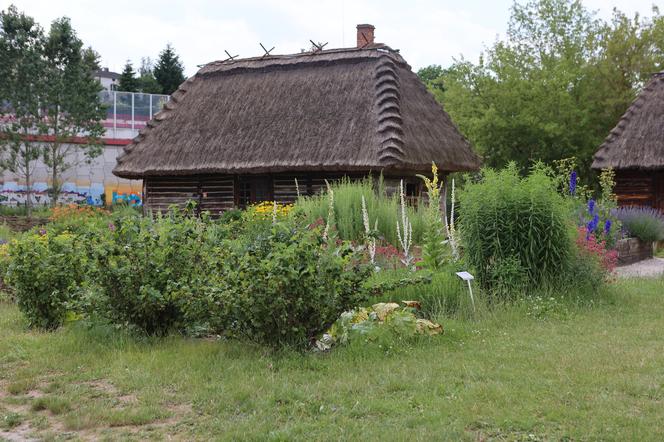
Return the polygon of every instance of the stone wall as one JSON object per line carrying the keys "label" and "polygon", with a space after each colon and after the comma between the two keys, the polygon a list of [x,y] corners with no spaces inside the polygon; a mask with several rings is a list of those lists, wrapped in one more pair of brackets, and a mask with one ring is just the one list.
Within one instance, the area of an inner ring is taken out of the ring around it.
{"label": "stone wall", "polygon": [[653,256],[653,244],[644,242],[636,238],[627,238],[616,241],[616,249],[618,253],[618,265],[626,265],[654,257]]}

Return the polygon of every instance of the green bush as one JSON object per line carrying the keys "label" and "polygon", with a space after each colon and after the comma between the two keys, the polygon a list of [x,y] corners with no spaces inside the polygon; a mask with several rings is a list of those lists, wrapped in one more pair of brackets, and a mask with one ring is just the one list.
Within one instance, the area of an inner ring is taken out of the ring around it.
{"label": "green bush", "polygon": [[467,261],[476,272],[480,283],[486,288],[493,289],[515,288],[527,281],[531,287],[547,282],[558,281],[570,264],[573,242],[568,221],[568,211],[563,197],[557,192],[553,181],[542,168],[537,167],[525,178],[519,177],[516,167],[512,164],[502,171],[484,170],[480,182],[468,183],[460,195],[460,225]]}
{"label": "green bush", "polygon": [[[370,177],[363,180],[351,182],[347,179],[330,184],[334,194],[334,222],[340,239],[355,241],[362,241],[365,236],[362,214],[362,196],[365,197],[371,228],[377,219],[379,235],[395,247],[399,247],[396,230],[396,223],[400,216],[399,194],[387,196],[381,179],[376,186]],[[326,221],[328,216],[329,202],[327,192],[317,196],[300,198],[295,207],[294,214],[303,214],[308,223],[313,223],[320,219]],[[408,216],[412,226],[413,244],[421,244],[422,237],[426,223],[424,216],[424,209],[416,209],[408,207]]]}
{"label": "green bush", "polygon": [[7,272],[7,280],[13,289],[19,307],[28,319],[30,326],[45,329],[53,329],[62,324],[68,311],[75,311],[77,307],[77,298],[90,266],[82,243],[73,235],[68,233],[52,234],[41,231],[27,234],[9,244],[9,253],[10,260]]}
{"label": "green bush", "polygon": [[184,309],[188,324],[194,323],[202,317],[206,317],[205,322],[218,332],[242,337],[275,347],[286,346],[305,348],[337,319],[341,313],[366,299],[367,291],[363,284],[371,271],[347,244],[335,245],[322,241],[320,230],[311,230],[288,223],[278,223],[266,234],[259,235],[251,240],[228,243],[216,263],[215,275],[205,290],[192,290],[184,299],[190,299]]}
{"label": "green bush", "polygon": [[197,274],[197,267],[203,263],[207,250],[203,241],[206,225],[199,219],[185,217],[172,213],[164,217],[127,217],[118,219],[108,227],[108,234],[96,247],[97,272],[96,277],[102,295],[100,313],[116,323],[129,325],[150,334],[164,334],[182,319],[177,296],[180,285],[188,285],[190,280]]}

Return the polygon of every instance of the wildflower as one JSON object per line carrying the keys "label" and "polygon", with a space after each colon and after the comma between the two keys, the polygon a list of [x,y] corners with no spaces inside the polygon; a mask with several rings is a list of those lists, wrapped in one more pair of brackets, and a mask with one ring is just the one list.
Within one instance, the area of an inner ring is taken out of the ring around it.
{"label": "wildflower", "polygon": [[114,232],[116,229],[116,227],[112,222],[108,224],[108,227],[110,231]]}
{"label": "wildflower", "polygon": [[588,211],[590,215],[594,214],[595,206],[595,201],[594,199],[590,199],[588,202]]}
{"label": "wildflower", "polygon": [[570,177],[569,185],[569,189],[570,195],[574,196],[575,194],[576,189],[577,185],[577,173],[576,171],[572,171]]}
{"label": "wildflower", "polygon": [[42,228],[38,230],[38,232],[40,236],[45,236],[47,233],[46,229]]}
{"label": "wildflower", "polygon": [[604,229],[605,235],[609,235],[611,229],[612,223],[610,219],[607,219],[605,223]]}

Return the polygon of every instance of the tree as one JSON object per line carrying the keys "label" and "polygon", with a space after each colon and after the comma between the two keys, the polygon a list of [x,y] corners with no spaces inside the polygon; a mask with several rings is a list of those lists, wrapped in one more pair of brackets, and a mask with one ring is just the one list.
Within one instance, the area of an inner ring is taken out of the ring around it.
{"label": "tree", "polygon": [[169,43],[164,50],[160,54],[156,65],[154,68],[154,75],[161,88],[161,93],[170,95],[176,90],[180,84],[184,82],[185,78],[184,73],[184,68],[179,58]]}
{"label": "tree", "polygon": [[632,20],[616,10],[610,23],[599,20],[577,0],[532,0],[513,4],[506,38],[496,42],[481,55],[476,64],[460,58],[437,79],[428,81],[444,84],[444,89],[434,92],[461,130],[478,149],[488,166],[501,167],[514,160],[523,172],[539,159],[547,162],[571,156],[577,157],[584,177],[589,175],[592,155],[652,73],[661,70],[664,57],[664,21],[655,8],[652,20],[642,20],[636,15]]}
{"label": "tree", "polygon": [[[41,133],[48,135],[43,151],[43,161],[50,168],[51,182],[51,201],[55,206],[61,193],[62,173],[82,162],[89,162],[103,152],[100,137],[105,133],[100,121],[107,115],[98,95],[102,88],[99,82],[95,80],[90,69],[90,60],[85,57],[86,53],[81,40],[77,36],[68,18],[60,18],[52,23],[46,42],[44,53],[46,64],[44,71],[44,100],[42,108]],[[71,143],[72,137],[84,136],[84,142]]]}
{"label": "tree", "polygon": [[5,151],[2,160],[2,166],[12,171],[25,180],[26,186],[26,210],[29,217],[31,215],[34,162],[40,156],[40,146],[29,139],[38,134],[37,129],[39,127],[42,84],[44,36],[42,28],[31,18],[20,12],[12,5],[7,10],[0,12],[0,104],[0,111],[3,123],[1,140]]}
{"label": "tree", "polygon": [[139,69],[138,88],[140,92],[154,94],[162,94],[162,87],[157,81],[154,75],[153,70],[153,65],[152,61],[149,57],[145,57],[141,59],[141,65]]}
{"label": "tree", "polygon": [[101,70],[101,64],[100,62],[101,58],[100,54],[91,47],[86,47],[83,51],[82,55],[84,63],[86,64],[91,72],[95,72]]}
{"label": "tree", "polygon": [[119,80],[119,85],[118,90],[128,92],[138,92],[139,83],[135,73],[131,62],[128,59]]}

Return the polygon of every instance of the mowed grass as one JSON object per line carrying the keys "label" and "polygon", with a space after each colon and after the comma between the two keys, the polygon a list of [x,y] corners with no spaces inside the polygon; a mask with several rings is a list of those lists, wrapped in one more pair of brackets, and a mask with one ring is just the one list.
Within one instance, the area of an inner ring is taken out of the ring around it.
{"label": "mowed grass", "polygon": [[28,331],[15,305],[0,304],[0,437],[33,436],[44,439],[175,440],[650,440],[664,440],[664,280],[622,281],[592,306],[568,306],[571,313],[542,320],[529,316],[525,307],[504,307],[475,322],[439,318],[446,330],[444,336],[388,345],[355,345],[324,354],[273,353],[246,343],[188,339],[175,336],[162,340],[142,339],[117,331],[71,325],[51,334]]}

